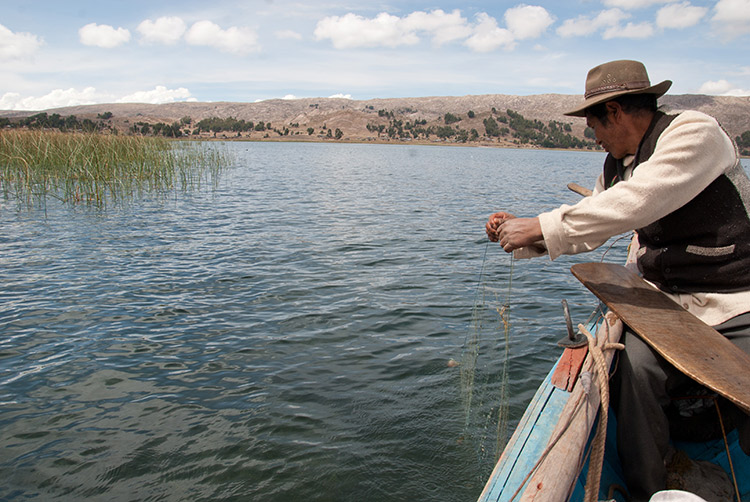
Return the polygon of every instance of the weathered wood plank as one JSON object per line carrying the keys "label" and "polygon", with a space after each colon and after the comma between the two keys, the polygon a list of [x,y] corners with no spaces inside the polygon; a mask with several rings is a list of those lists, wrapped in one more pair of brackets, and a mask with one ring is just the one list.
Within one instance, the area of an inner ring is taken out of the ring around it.
{"label": "weathered wood plank", "polygon": [[[480,497],[478,502],[507,502],[521,486],[525,486],[514,500],[565,500],[570,489],[578,477],[578,461],[582,456],[599,403],[597,394],[590,402],[581,396],[584,392],[581,385],[573,385],[572,393],[556,387],[551,383],[552,376],[562,361],[562,357],[552,369],[537,391],[496,466]],[[553,438],[557,436],[572,417],[574,423],[535,473],[531,472]],[[621,333],[621,322],[609,329],[610,341],[618,340]],[[583,371],[590,371],[592,364],[590,357],[586,357],[582,366]],[[523,483],[528,474],[533,474],[527,482]]]}
{"label": "weathered wood plank", "polygon": [[[579,476],[579,469],[582,464],[586,446],[598,413],[600,402],[600,395],[596,379],[592,377],[591,390],[587,393],[579,379],[570,395],[568,402],[555,425],[551,440],[559,439],[532,477],[520,500],[526,502],[532,501],[555,502],[567,501]],[[603,347],[606,342],[614,343],[618,342],[622,333],[623,324],[609,312],[597,331],[597,345]],[[593,360],[590,356],[585,359],[582,372],[593,372]],[[605,351],[604,355],[607,366],[609,368],[615,351]]]}
{"label": "weathered wood plank", "polygon": [[574,265],[571,269],[572,273],[636,333],[664,358],[681,371],[698,382],[725,397],[750,414],[750,357],[715,330],[684,309],[659,290],[623,266],[603,263],[584,263]]}
{"label": "weathered wood plank", "polygon": [[573,348],[567,348],[565,349],[555,370],[551,377],[551,384],[558,388],[570,392],[573,388],[580,372],[585,359],[588,353],[588,346]]}

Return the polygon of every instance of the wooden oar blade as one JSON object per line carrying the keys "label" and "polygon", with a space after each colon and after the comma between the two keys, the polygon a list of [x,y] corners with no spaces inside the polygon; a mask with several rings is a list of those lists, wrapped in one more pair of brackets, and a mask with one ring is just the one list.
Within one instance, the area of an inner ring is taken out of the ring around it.
{"label": "wooden oar blade", "polygon": [[605,304],[627,325],[659,354],[678,369],[696,381],[730,400],[750,414],[750,356],[738,348],[718,332],[684,309],[663,293],[623,266],[603,263],[585,263],[573,265],[571,272],[578,279]]}

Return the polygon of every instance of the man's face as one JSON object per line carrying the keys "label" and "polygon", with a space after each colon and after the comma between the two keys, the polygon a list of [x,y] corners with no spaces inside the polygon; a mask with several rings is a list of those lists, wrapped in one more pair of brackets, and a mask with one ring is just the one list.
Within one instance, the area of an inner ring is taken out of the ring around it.
{"label": "man's face", "polygon": [[624,158],[628,153],[624,141],[624,132],[621,126],[613,120],[613,114],[609,112],[607,123],[603,124],[598,118],[587,114],[587,126],[593,129],[595,133],[596,142],[615,158],[620,159]]}

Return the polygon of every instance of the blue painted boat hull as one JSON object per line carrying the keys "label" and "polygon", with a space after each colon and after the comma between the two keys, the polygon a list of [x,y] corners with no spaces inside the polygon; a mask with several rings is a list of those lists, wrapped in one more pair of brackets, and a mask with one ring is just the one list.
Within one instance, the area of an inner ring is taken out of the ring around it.
{"label": "blue painted boat hull", "polygon": [[[571,393],[552,386],[551,379],[559,360],[537,390],[478,500],[482,502],[506,502],[521,500],[525,490],[533,491],[527,479],[553,437],[553,433],[561,418],[561,413],[570,399]],[[622,492],[627,490],[620,468],[615,438],[616,418],[610,410],[605,453],[600,485],[599,500],[615,500],[623,502],[627,500]],[[675,442],[675,448],[685,451],[694,460],[707,460],[720,466],[729,474],[730,470],[724,439],[698,443]],[[728,434],[729,449],[741,498],[750,502],[750,459],[740,448],[736,429]],[[570,488],[556,500],[578,502],[584,499],[588,460],[586,460],[581,470],[570,479],[555,480]],[[595,428],[594,424],[587,441],[591,441]],[[587,446],[581,451],[589,451]],[[570,459],[575,463],[579,459]],[[620,488],[613,491],[612,487]]]}

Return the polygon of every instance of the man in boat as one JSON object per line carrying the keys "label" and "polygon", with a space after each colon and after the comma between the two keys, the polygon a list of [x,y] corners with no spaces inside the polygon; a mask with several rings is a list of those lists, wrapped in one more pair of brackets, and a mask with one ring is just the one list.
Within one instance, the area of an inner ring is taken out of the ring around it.
{"label": "man in boat", "polygon": [[[585,118],[608,155],[592,195],[574,205],[564,205],[532,218],[518,218],[504,211],[491,215],[485,229],[490,239],[521,258],[548,254],[550,258],[594,250],[613,236],[636,230],[631,255],[642,276],[700,319],[714,327],[744,351],[750,353],[750,182],[740,163],[737,147],[713,117],[692,110],[669,116],[658,109],[657,101],[671,86],[669,79],[652,86],[643,63],[632,61],[613,61],[593,68],[587,75],[585,101],[565,115]],[[619,452],[627,486],[635,500],[647,500],[651,494],[666,488],[665,459],[669,452],[669,425],[665,408],[676,385],[687,379],[627,329],[622,338],[626,347],[612,381],[613,406],[617,414]],[[750,419],[737,412],[742,450],[750,455]]]}

